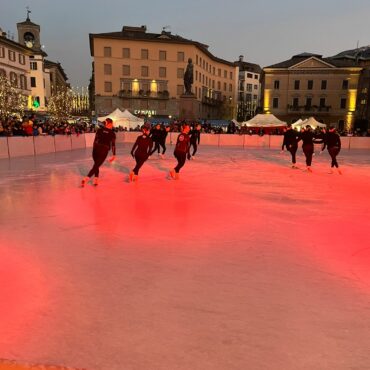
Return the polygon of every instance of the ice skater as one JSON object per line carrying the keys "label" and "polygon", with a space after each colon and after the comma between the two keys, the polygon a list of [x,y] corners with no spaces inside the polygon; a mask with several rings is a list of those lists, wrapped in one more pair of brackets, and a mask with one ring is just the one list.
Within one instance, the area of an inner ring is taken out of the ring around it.
{"label": "ice skater", "polygon": [[116,145],[115,147],[116,135],[113,129],[113,123],[112,119],[108,118],[105,121],[105,125],[103,128],[99,128],[96,133],[93,148],[92,156],[94,161],[94,165],[86,177],[84,177],[81,183],[81,185],[83,188],[94,175],[93,185],[98,186],[99,172],[99,168],[104,162],[111,148],[113,156],[108,160],[112,163],[115,159],[116,153]]}
{"label": "ice skater", "polygon": [[152,140],[149,136],[151,126],[148,122],[141,127],[142,135],[138,136],[136,141],[132,147],[131,154],[136,161],[136,165],[134,169],[130,172],[129,177],[129,182],[137,181],[139,171],[142,166],[148,158],[151,152],[153,144]]}
{"label": "ice skater", "polygon": [[154,143],[154,147],[150,153],[149,158],[156,150],[157,152],[159,157],[160,153],[160,145],[162,132],[160,123],[156,124],[154,128],[151,130],[150,135],[151,138]]}
{"label": "ice skater", "polygon": [[318,144],[323,143],[323,139],[317,138],[310,125],[307,125],[305,129],[301,134],[301,139],[303,143],[302,146],[303,151],[306,158],[306,168],[308,172],[312,172],[311,166],[312,162],[312,158],[314,153],[314,144]]}
{"label": "ice skater", "polygon": [[166,141],[168,134],[170,130],[170,127],[168,126],[166,126],[162,128],[160,137],[160,141],[159,144],[161,148],[162,146],[162,152],[160,155],[163,160],[164,156],[164,155],[166,151]]}
{"label": "ice skater", "polygon": [[284,134],[284,138],[282,146],[282,151],[284,151],[284,146],[289,151],[291,155],[292,167],[293,169],[297,169],[296,162],[296,154],[298,147],[298,143],[301,139],[300,135],[297,131],[292,128],[291,124],[288,124],[287,128]]}
{"label": "ice skater", "polygon": [[339,135],[334,127],[330,127],[328,132],[325,134],[324,139],[324,144],[322,148],[322,151],[324,151],[326,146],[332,161],[331,162],[331,168],[329,172],[332,175],[334,166],[337,170],[338,174],[342,174],[337,161],[337,156],[339,153],[341,149],[341,140]]}
{"label": "ice skater", "polygon": [[194,157],[197,151],[198,146],[200,143],[200,139],[201,125],[199,124],[198,123],[190,133],[190,148],[193,147],[193,152],[190,156],[190,151],[189,149],[188,159],[194,159]]}
{"label": "ice skater", "polygon": [[174,169],[170,170],[170,176],[174,179],[178,180],[179,178],[179,174],[180,170],[184,165],[186,161],[187,156],[189,155],[190,145],[190,138],[188,134],[189,134],[190,128],[189,124],[183,124],[181,132],[178,136],[174,152],[174,155],[177,160],[177,165]]}

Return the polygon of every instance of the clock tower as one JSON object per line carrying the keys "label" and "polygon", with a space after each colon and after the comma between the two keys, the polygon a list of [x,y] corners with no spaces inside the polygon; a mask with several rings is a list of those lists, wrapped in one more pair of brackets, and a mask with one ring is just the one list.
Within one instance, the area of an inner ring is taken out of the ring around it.
{"label": "clock tower", "polygon": [[27,19],[23,22],[17,23],[18,37],[18,42],[23,45],[35,51],[41,51],[40,34],[40,26],[32,22],[31,22],[29,14],[32,12],[27,8]]}

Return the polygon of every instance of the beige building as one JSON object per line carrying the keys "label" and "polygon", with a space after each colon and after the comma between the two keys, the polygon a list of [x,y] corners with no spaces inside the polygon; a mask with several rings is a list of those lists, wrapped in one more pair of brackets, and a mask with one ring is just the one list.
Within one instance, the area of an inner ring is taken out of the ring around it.
{"label": "beige building", "polygon": [[192,86],[192,92],[195,96],[197,101],[197,117],[202,118],[231,118],[235,116],[237,92],[238,68],[235,64],[216,57],[208,51],[208,46],[164,31],[160,34],[148,33],[145,26],[139,27],[123,27],[121,32],[97,34],[90,34],[90,48],[93,59],[93,78],[95,109],[99,115],[111,112],[114,108],[129,109],[132,113],[156,116],[165,116],[180,117],[179,99],[184,92],[183,76],[188,64],[188,59],[192,58],[194,82]]}
{"label": "beige building", "polygon": [[264,68],[264,95],[263,108],[265,113],[270,113],[287,122],[294,122],[300,118],[304,119],[313,116],[318,120],[327,124],[334,124],[341,129],[349,129],[353,128],[356,107],[357,91],[361,72],[363,68],[358,66],[354,61],[331,58],[324,58],[320,55],[304,53],[293,57],[289,60]]}
{"label": "beige building", "polygon": [[30,77],[29,69],[31,52],[28,48],[13,41],[7,38],[5,33],[0,30],[0,74],[8,78],[18,88],[20,93],[26,96],[29,96],[31,92]]}

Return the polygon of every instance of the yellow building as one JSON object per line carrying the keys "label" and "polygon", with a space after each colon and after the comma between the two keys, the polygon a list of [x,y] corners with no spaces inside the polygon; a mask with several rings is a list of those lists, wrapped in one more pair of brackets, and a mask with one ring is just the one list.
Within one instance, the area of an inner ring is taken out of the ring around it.
{"label": "yellow building", "polygon": [[272,113],[282,120],[290,122],[314,116],[317,120],[327,124],[334,124],[340,129],[353,129],[356,101],[360,75],[363,68],[357,65],[354,60],[346,60],[334,58],[324,58],[320,55],[304,53],[293,57],[289,60],[264,68],[264,95],[263,108],[265,113]]}
{"label": "yellow building", "polygon": [[156,116],[168,116],[177,117],[181,116],[179,101],[181,96],[184,92],[183,76],[188,64],[188,58],[192,58],[194,82],[192,88],[192,92],[196,98],[197,118],[232,118],[235,114],[237,92],[238,68],[235,64],[216,57],[208,51],[208,46],[195,41],[189,40],[165,31],[159,34],[146,32],[146,26],[136,27],[128,27],[124,26],[121,32],[90,34],[90,48],[93,59],[93,78],[95,109],[99,115],[111,112],[114,108],[129,109],[132,113]]}

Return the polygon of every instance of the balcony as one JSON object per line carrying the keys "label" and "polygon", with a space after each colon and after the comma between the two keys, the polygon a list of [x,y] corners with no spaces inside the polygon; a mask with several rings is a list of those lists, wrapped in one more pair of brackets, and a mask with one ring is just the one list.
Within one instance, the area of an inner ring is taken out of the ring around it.
{"label": "balcony", "polygon": [[287,107],[289,112],[314,112],[327,113],[331,110],[331,106],[318,106],[314,105],[308,106],[309,105],[300,106],[288,105]]}
{"label": "balcony", "polygon": [[205,96],[203,96],[202,101],[203,104],[211,106],[218,106],[222,104],[224,102],[220,99],[212,98]]}
{"label": "balcony", "polygon": [[136,99],[134,98],[141,99],[150,99],[167,100],[170,98],[169,93],[167,90],[161,91],[156,92],[148,90],[147,91],[141,90],[137,91],[127,90],[120,90],[117,95],[121,98],[131,98]]}

